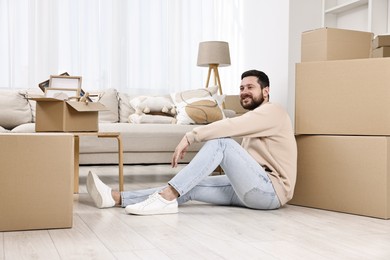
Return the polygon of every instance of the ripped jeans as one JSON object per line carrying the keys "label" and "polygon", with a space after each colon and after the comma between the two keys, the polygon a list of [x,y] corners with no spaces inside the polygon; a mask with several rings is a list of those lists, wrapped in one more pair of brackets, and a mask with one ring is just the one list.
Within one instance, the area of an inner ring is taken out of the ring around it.
{"label": "ripped jeans", "polygon": [[[198,201],[220,205],[227,205],[244,207],[256,209],[275,209],[280,207],[280,203],[274,189],[271,181],[266,172],[237,142],[230,138],[221,138],[212,140],[206,142],[201,149],[188,165],[179,172],[168,182],[180,195],[178,201],[179,205],[191,200]],[[132,204],[140,202],[146,199],[153,193],[164,188],[164,187],[155,188],[135,191],[129,191],[121,192],[122,202],[123,207]],[[224,171],[225,175],[215,176],[209,176],[217,167],[219,164]]]}

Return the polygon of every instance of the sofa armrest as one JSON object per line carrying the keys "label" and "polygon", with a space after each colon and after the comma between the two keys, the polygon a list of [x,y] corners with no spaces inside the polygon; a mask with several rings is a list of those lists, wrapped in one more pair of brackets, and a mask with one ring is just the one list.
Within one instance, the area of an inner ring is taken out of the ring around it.
{"label": "sofa armrest", "polygon": [[247,110],[242,107],[240,103],[240,99],[239,95],[226,95],[225,100],[225,108],[231,110],[235,111],[237,115],[241,115],[247,112],[249,110]]}

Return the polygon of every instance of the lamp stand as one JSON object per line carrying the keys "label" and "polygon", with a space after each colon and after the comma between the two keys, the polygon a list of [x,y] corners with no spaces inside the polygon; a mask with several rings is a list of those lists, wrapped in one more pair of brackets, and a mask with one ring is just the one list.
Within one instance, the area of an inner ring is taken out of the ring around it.
{"label": "lamp stand", "polygon": [[220,79],[218,71],[218,64],[209,64],[208,77],[207,75],[206,87],[204,88],[208,88],[211,75],[211,71],[215,72],[214,73],[214,85],[217,85],[219,90],[220,95],[222,95],[222,88]]}

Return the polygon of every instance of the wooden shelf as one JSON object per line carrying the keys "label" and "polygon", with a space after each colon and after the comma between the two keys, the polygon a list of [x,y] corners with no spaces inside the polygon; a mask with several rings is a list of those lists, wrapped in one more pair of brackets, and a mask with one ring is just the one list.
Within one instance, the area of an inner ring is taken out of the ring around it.
{"label": "wooden shelf", "polygon": [[344,12],[363,5],[368,5],[368,0],[355,0],[345,3],[341,4],[325,10],[325,14],[336,14]]}

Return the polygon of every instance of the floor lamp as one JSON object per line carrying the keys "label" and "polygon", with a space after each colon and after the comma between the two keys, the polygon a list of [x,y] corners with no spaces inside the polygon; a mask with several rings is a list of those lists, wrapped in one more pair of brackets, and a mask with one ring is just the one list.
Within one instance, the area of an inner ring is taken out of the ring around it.
{"label": "floor lamp", "polygon": [[212,71],[214,75],[214,84],[217,85],[220,93],[222,96],[222,88],[218,70],[218,67],[229,66],[231,63],[230,59],[229,46],[227,42],[219,41],[208,41],[204,42],[200,42],[199,45],[197,65],[203,67],[209,67],[206,85],[207,89],[210,81]]}

